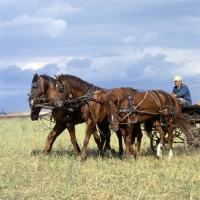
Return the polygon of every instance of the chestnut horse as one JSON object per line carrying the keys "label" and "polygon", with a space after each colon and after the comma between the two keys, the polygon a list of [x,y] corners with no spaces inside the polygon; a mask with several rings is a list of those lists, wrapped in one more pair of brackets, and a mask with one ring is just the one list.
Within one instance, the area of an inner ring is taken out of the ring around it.
{"label": "chestnut horse", "polygon": [[[161,158],[161,148],[164,142],[166,132],[168,133],[169,151],[169,159],[173,156],[172,150],[173,136],[173,123],[175,123],[187,137],[188,141],[192,141],[193,137],[190,131],[192,127],[189,121],[182,116],[180,107],[176,99],[166,92],[165,91],[157,90],[144,91],[140,92],[129,87],[130,88],[119,88],[113,89],[111,93],[107,97],[108,111],[108,115],[109,121],[111,125],[111,129],[114,131],[118,130],[120,124],[127,124],[125,136],[125,143],[126,147],[125,158],[129,157],[129,151],[131,143],[132,133],[134,128],[136,124],[140,123],[147,122],[146,125],[150,124],[152,126],[160,133],[160,143],[157,149],[157,156]],[[139,142],[137,151],[138,155],[140,151],[140,145],[141,141],[139,138],[138,142]],[[162,127],[166,127],[164,131]]]}
{"label": "chestnut horse", "polygon": [[109,124],[106,117],[106,106],[104,103],[106,96],[109,94],[110,90],[106,90],[99,87],[97,87],[77,77],[69,75],[65,75],[61,74],[60,76],[56,76],[57,83],[56,84],[55,103],[54,101],[55,106],[61,107],[63,108],[69,103],[73,103],[80,107],[80,111],[86,123],[85,139],[84,139],[82,152],[81,153],[81,161],[84,161],[86,158],[86,151],[89,140],[96,127],[96,126],[99,122],[103,122],[107,123],[107,131],[106,135],[109,135],[110,131],[109,126]]}
{"label": "chestnut horse", "polygon": [[[105,103],[107,95],[111,92],[111,90],[107,90],[93,85],[75,76],[70,75],[66,74],[66,75],[60,74],[62,75],[56,76],[57,83],[56,84],[56,93],[54,105],[63,108],[69,103],[75,102],[74,103],[81,106],[81,112],[85,120],[87,125],[85,133],[85,138],[83,143],[83,147],[81,155],[81,161],[86,160],[86,151],[89,140],[94,129],[98,123],[102,121],[107,122],[109,127],[109,123],[107,120],[107,106]],[[122,136],[124,132],[122,128],[120,131],[116,131],[119,143],[119,153],[121,156],[123,155]],[[132,135],[131,144],[133,144],[136,136],[142,134],[139,124]],[[130,150],[132,154],[137,155],[133,149],[131,145]]]}
{"label": "chestnut horse", "polygon": [[[56,80],[49,76],[45,75],[41,75],[35,74],[32,81],[31,91],[30,91],[28,99],[31,108],[30,115],[32,120],[38,120],[41,108],[49,108],[53,109],[52,112],[52,116],[55,121],[55,125],[48,135],[44,151],[44,155],[47,156],[49,155],[53,144],[57,137],[67,128],[74,148],[74,153],[75,157],[80,153],[80,149],[76,139],[75,130],[75,125],[85,122],[81,114],[79,109],[71,109],[69,106],[64,109],[55,109],[52,105],[53,100],[54,102],[55,90]],[[101,141],[96,129],[94,127],[93,135],[98,147],[98,150],[102,152],[103,144],[106,142],[105,148],[109,149],[110,142],[110,138],[109,131],[108,136],[103,138],[101,134]],[[107,134],[106,132],[109,127],[103,123],[99,123],[98,125],[101,132]]]}

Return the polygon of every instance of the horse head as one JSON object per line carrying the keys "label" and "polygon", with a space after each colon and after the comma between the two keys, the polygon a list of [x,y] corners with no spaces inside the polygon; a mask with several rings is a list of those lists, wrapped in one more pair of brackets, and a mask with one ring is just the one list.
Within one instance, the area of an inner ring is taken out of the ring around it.
{"label": "horse head", "polygon": [[111,98],[110,93],[107,97],[106,105],[107,109],[107,117],[110,124],[110,129],[113,131],[117,131],[119,127],[118,126],[119,122],[118,121],[118,110],[117,105],[118,99],[112,99],[112,96]]}
{"label": "horse head", "polygon": [[46,75],[41,75],[35,74],[34,73],[30,92],[28,95],[28,100],[30,108],[30,115],[32,120],[38,120],[40,111],[42,107],[38,105],[43,105],[41,104],[52,102],[53,100],[55,88],[55,79],[53,79],[50,77]]}
{"label": "horse head", "polygon": [[63,74],[62,74],[58,76],[55,75],[56,79],[56,87],[54,99],[54,105],[60,107],[62,107],[64,104],[65,99],[70,96],[70,88],[68,83]]}

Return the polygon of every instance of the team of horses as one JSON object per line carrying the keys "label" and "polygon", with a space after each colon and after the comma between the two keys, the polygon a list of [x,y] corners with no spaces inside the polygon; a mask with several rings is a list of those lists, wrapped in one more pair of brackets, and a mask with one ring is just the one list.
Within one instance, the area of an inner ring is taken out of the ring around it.
{"label": "team of horses", "polygon": [[[173,125],[175,124],[186,136],[188,144],[194,143],[194,137],[192,133],[194,128],[187,119],[185,119],[181,113],[181,108],[176,98],[164,91],[160,90],[139,91],[130,87],[126,87],[109,89],[105,89],[93,85],[77,77],[68,74],[64,75],[55,76],[55,79],[49,76],[34,74],[32,81],[30,93],[28,95],[28,99],[30,107],[30,116],[32,120],[38,120],[40,112],[42,108],[48,108],[52,109],[52,116],[55,122],[55,125],[48,135],[44,151],[44,156],[49,156],[54,142],[59,135],[67,128],[74,148],[74,154],[75,158],[80,154],[81,161],[86,160],[86,151],[91,135],[94,137],[100,156],[104,156],[105,151],[111,151],[110,140],[111,134],[111,130],[115,132],[118,138],[119,146],[119,155],[127,159],[131,153],[136,160],[139,157],[142,137],[141,123],[143,123],[148,134],[155,128],[160,133],[160,142],[157,149],[157,157],[162,157],[161,149],[164,144],[165,136],[168,133],[169,151],[169,159],[173,156],[172,150],[173,138]],[[75,126],[81,123],[86,123],[85,137],[83,143],[82,152],[76,140]],[[132,147],[137,139],[137,146],[136,150]],[[125,153],[123,149],[123,139],[125,146]]]}

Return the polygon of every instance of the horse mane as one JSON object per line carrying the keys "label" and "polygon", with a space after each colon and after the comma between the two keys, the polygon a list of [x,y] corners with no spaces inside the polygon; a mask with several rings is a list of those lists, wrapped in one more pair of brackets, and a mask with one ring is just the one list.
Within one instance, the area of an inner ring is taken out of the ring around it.
{"label": "horse mane", "polygon": [[117,99],[122,100],[127,99],[127,92],[131,91],[130,90],[134,91],[138,91],[130,87],[122,87],[120,88],[113,88],[111,91],[113,92],[109,95],[113,100]]}
{"label": "horse mane", "polygon": [[72,86],[72,87],[76,88],[75,87],[83,88],[82,89],[87,92],[88,88],[90,84],[84,80],[82,80],[82,79],[72,75],[66,74],[64,75],[65,81],[66,79],[68,83],[69,81]]}
{"label": "horse mane", "polygon": [[56,80],[53,78],[47,75],[44,74],[39,76],[42,77],[44,80],[44,90],[45,92],[49,89],[50,85],[50,83],[52,83],[55,89],[56,85]]}

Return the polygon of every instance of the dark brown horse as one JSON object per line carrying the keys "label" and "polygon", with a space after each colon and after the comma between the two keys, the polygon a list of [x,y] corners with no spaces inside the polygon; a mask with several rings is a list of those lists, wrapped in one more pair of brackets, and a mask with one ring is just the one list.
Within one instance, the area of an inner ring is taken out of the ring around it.
{"label": "dark brown horse", "polygon": [[[112,130],[114,131],[118,130],[120,124],[126,123],[126,127],[125,140],[126,148],[125,157],[127,158],[129,155],[129,151],[131,143],[132,133],[135,126],[139,123],[147,122],[146,125],[150,124],[152,126],[160,133],[160,143],[157,150],[157,156],[161,157],[161,148],[164,142],[166,131],[168,134],[169,141],[168,139],[170,149],[169,154],[170,159],[173,155],[172,151],[173,135],[173,124],[175,123],[182,131],[186,136],[188,140],[193,140],[193,137],[190,131],[192,127],[189,121],[188,121],[182,116],[180,107],[176,99],[166,92],[159,90],[153,90],[140,92],[131,88],[115,88],[107,97],[108,111],[108,115]],[[138,144],[137,154],[140,152],[140,144]],[[142,142],[139,138],[138,143]]]}
{"label": "dark brown horse", "polygon": [[[74,155],[76,156],[80,153],[80,149],[76,139],[75,130],[75,125],[85,122],[83,117],[80,112],[79,108],[72,109],[69,107],[65,107],[65,109],[52,109],[52,116],[55,121],[55,125],[48,135],[45,148],[43,153],[47,156],[49,155],[53,144],[57,137],[67,128],[74,148]],[[31,91],[30,91],[28,99],[30,105],[31,111],[30,115],[32,120],[36,120],[39,118],[39,114],[42,108],[52,108],[52,102],[54,101],[55,91],[56,80],[46,75],[40,75],[35,74],[32,81]],[[106,139],[106,148],[108,148],[110,141],[110,135],[107,137],[102,137],[102,144],[96,129],[95,127],[92,132],[97,145],[99,150],[102,151],[102,146]],[[103,123],[99,123],[99,130],[103,133],[107,132],[108,127]]]}

